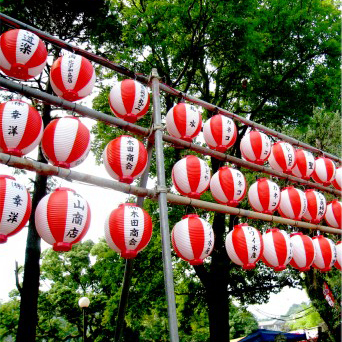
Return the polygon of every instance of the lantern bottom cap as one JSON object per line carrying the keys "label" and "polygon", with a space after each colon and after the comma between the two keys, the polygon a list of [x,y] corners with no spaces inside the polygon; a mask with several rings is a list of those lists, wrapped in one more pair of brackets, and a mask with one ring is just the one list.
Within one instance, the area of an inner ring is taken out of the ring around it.
{"label": "lantern bottom cap", "polygon": [[8,149],[4,149],[3,152],[8,154],[13,155],[18,157],[22,157],[23,155],[22,151],[20,149],[14,148],[6,148]]}
{"label": "lantern bottom cap", "polygon": [[7,236],[3,234],[0,234],[0,243],[5,243],[7,240]]}
{"label": "lantern bottom cap", "polygon": [[73,90],[67,90],[59,97],[61,97],[66,100],[72,102],[77,100],[80,99],[77,93]]}
{"label": "lantern bottom cap", "polygon": [[218,145],[214,148],[213,149],[215,150],[222,153],[226,152],[229,147],[230,146],[224,145]]}
{"label": "lantern bottom cap", "polygon": [[[188,136],[187,135],[179,137],[179,139],[192,143],[193,139],[191,136]],[[176,138],[178,138],[177,136]]]}
{"label": "lantern bottom cap", "polygon": [[9,73],[5,73],[8,74],[8,75],[16,78],[18,79],[25,80],[35,77],[28,74],[28,68],[24,64],[18,63],[17,63],[12,64],[12,65]]}
{"label": "lantern bottom cap", "polygon": [[58,161],[54,163],[54,166],[60,167],[68,169],[70,168],[70,163],[59,161]]}
{"label": "lantern bottom cap", "polygon": [[194,192],[190,192],[190,193],[186,195],[189,197],[195,199],[200,199],[201,195],[200,193]]}
{"label": "lantern bottom cap", "polygon": [[131,113],[127,113],[126,115],[119,117],[121,118],[127,122],[131,123],[135,123],[138,119],[138,116],[135,114]]}
{"label": "lantern bottom cap", "polygon": [[239,201],[232,200],[234,201],[229,201],[226,203],[224,203],[228,206],[235,207],[239,204]]}
{"label": "lantern bottom cap", "polygon": [[281,266],[277,266],[273,268],[275,270],[273,271],[279,272],[277,271],[282,271],[286,269],[286,266],[284,265],[279,265]]}
{"label": "lantern bottom cap", "polygon": [[201,259],[194,259],[189,261],[190,265],[196,266],[197,265],[201,265],[203,264],[203,260]]}
{"label": "lantern bottom cap", "polygon": [[134,178],[131,176],[122,176],[124,177],[120,177],[119,180],[119,181],[127,184],[131,184],[133,182]]}
{"label": "lantern bottom cap", "polygon": [[268,159],[257,159],[254,161],[252,162],[258,165],[263,165],[265,161],[266,160]]}
{"label": "lantern bottom cap", "polygon": [[250,270],[255,268],[256,266],[256,264],[254,263],[247,263],[249,264],[245,264],[241,267],[245,270]]}
{"label": "lantern bottom cap", "polygon": [[310,270],[310,266],[306,267],[303,267],[297,269],[301,272],[306,272]]}
{"label": "lantern bottom cap", "polygon": [[59,252],[66,252],[71,250],[72,246],[72,244],[67,242],[57,242],[53,244],[53,250]]}
{"label": "lantern bottom cap", "polygon": [[120,253],[121,257],[122,257],[126,259],[132,259],[136,257],[137,255],[137,251],[135,250],[128,250],[121,252],[121,255]]}

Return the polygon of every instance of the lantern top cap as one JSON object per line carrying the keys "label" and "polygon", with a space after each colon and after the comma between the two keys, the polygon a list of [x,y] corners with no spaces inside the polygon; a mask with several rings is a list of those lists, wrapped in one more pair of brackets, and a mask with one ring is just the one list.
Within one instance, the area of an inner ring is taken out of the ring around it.
{"label": "lantern top cap", "polygon": [[323,239],[324,237],[324,239],[326,238],[322,235],[317,235],[311,238],[314,239]]}
{"label": "lantern top cap", "polygon": [[188,215],[184,215],[182,218],[182,219],[191,218],[200,218],[199,215],[195,214],[186,214]]}
{"label": "lantern top cap", "polygon": [[13,176],[7,175],[0,175],[0,179],[7,179],[16,180]]}
{"label": "lantern top cap", "polygon": [[118,208],[128,206],[134,207],[138,207],[139,206],[135,203],[123,203],[119,204]]}
{"label": "lantern top cap", "polygon": [[54,190],[55,192],[58,191],[70,191],[76,194],[76,191],[70,188],[64,187],[61,187],[57,188]]}
{"label": "lantern top cap", "polygon": [[270,228],[266,230],[266,233],[275,232],[277,232],[281,230],[275,227],[272,228]]}
{"label": "lantern top cap", "polygon": [[296,233],[292,233],[291,232],[290,237],[298,235],[303,236],[303,233],[301,232],[294,232]]}
{"label": "lantern top cap", "polygon": [[235,225],[233,228],[235,229],[247,226],[249,225],[246,223],[240,223],[242,224]]}
{"label": "lantern top cap", "polygon": [[81,297],[78,302],[79,307],[81,308],[85,308],[89,307],[90,303],[90,302],[89,298],[85,297]]}
{"label": "lantern top cap", "polygon": [[342,243],[342,241],[338,241],[337,243],[336,241],[336,245],[338,245]]}

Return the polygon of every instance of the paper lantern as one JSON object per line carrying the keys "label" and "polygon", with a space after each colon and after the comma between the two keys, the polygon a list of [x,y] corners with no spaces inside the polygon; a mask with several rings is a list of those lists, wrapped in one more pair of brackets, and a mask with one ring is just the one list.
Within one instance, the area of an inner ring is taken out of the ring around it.
{"label": "paper lantern", "polygon": [[130,123],[134,123],[146,114],[149,108],[150,102],[150,96],[146,87],[142,83],[130,79],[126,79],[114,85],[110,92],[109,97],[109,101],[110,107],[114,115]]}
{"label": "paper lantern", "polygon": [[310,237],[300,232],[290,234],[290,238],[292,245],[293,253],[293,257],[290,262],[290,265],[295,268],[302,272],[308,271],[313,263],[315,256],[316,251],[312,240]]}
{"label": "paper lantern", "polygon": [[278,141],[272,146],[270,155],[268,159],[269,164],[273,169],[277,171],[286,173],[290,173],[294,166],[296,162],[296,155],[295,150],[292,145],[286,142]]}
{"label": "paper lantern", "polygon": [[77,118],[68,116],[63,118],[52,120],[46,127],[44,131],[41,145],[43,154],[51,164],[65,168],[71,168],[80,164],[85,160],[89,153],[91,145],[90,133],[87,127]]}
{"label": "paper lantern", "polygon": [[320,193],[312,189],[309,189],[305,191],[305,195],[307,200],[307,209],[303,216],[304,220],[314,224],[318,224],[322,219],[326,211],[326,200],[324,196]]}
{"label": "paper lantern", "polygon": [[316,182],[322,184],[326,186],[330,185],[333,180],[335,179],[336,167],[334,162],[328,158],[320,157],[315,160],[315,169],[312,175],[312,179]]}
{"label": "paper lantern", "polygon": [[20,183],[16,181],[14,177],[5,175],[0,175],[0,243],[4,243],[7,241],[7,237],[11,236],[17,233],[25,226],[29,219],[31,212],[32,204],[30,195],[26,188]]}
{"label": "paper lantern", "polygon": [[314,171],[315,165],[315,160],[313,155],[309,152],[305,151],[301,149],[299,149],[295,151],[296,156],[296,160],[294,168],[291,170],[293,175],[299,178],[306,179],[304,180],[309,180],[311,176]]}
{"label": "paper lantern", "polygon": [[322,272],[330,271],[336,260],[337,256],[335,244],[330,239],[325,237],[321,235],[319,235],[312,238],[314,246],[316,251],[316,255],[314,259],[313,266],[314,267]]}
{"label": "paper lantern", "polygon": [[253,130],[246,134],[245,134],[240,143],[240,148],[243,158],[248,161],[259,165],[263,165],[265,161],[269,158],[271,151],[271,142],[267,135],[261,132]]}
{"label": "paper lantern", "polygon": [[334,199],[334,200],[328,203],[324,218],[326,222],[330,227],[342,229],[342,202],[341,202],[336,199]]}
{"label": "paper lantern", "polygon": [[281,271],[286,269],[286,265],[290,262],[293,256],[293,253],[291,241],[289,235],[284,231],[276,228],[272,228],[267,230],[263,235],[264,250],[263,253],[262,260],[268,267],[272,267],[276,271]]}
{"label": "paper lantern", "polygon": [[267,214],[271,214],[278,208],[280,201],[280,190],[279,186],[275,183],[266,178],[259,178],[255,183],[250,186],[248,193],[248,199],[250,204],[255,211],[260,212]]}
{"label": "paper lantern", "polygon": [[263,251],[263,242],[261,233],[256,229],[245,223],[244,224],[236,225],[232,231],[227,235],[225,243],[226,248],[229,258],[236,264],[242,266],[242,268],[247,270],[255,268],[257,261],[261,258]]}
{"label": "paper lantern", "polygon": [[120,204],[118,208],[113,210],[106,219],[105,226],[105,237],[109,247],[120,254],[123,258],[130,259],[135,258],[139,252],[147,246],[152,236],[152,221],[150,215],[143,209],[132,203],[126,203],[124,204]]}
{"label": "paper lantern", "polygon": [[77,101],[91,94],[94,86],[96,77],[94,69],[90,61],[79,55],[71,54],[67,54],[58,58],[53,64],[50,71],[50,79],[53,90],[58,96],[68,101]]}
{"label": "paper lantern", "polygon": [[192,142],[193,138],[197,136],[201,130],[202,126],[202,119],[201,115],[195,106],[189,104],[183,103],[179,103],[171,108],[168,112],[166,116],[166,128],[169,134],[174,137],[187,141]]}
{"label": "paper lantern", "polygon": [[47,50],[42,40],[35,34],[26,30],[18,29],[14,29],[3,33],[0,37],[0,69],[8,76],[23,80],[27,80],[40,74],[43,70],[46,64],[47,58]]}
{"label": "paper lantern", "polygon": [[219,169],[212,177],[210,184],[210,189],[213,196],[216,201],[222,204],[235,207],[244,197],[246,193],[247,188],[247,184],[244,176],[239,170],[226,166]]}
{"label": "paper lantern", "polygon": [[183,217],[172,229],[172,244],[175,251],[178,256],[192,265],[198,265],[203,264],[203,260],[211,254],[214,244],[214,234],[212,228],[208,222],[202,219],[197,214],[190,214]]}
{"label": "paper lantern", "polygon": [[205,141],[209,148],[221,152],[225,152],[229,148],[234,145],[237,137],[237,129],[234,121],[227,117],[221,114],[217,114],[207,120],[203,126],[203,136]]}
{"label": "paper lantern", "polygon": [[89,228],[91,217],[90,207],[84,198],[71,189],[61,187],[56,189],[55,191],[43,197],[38,204],[35,213],[35,223],[37,231],[40,236],[44,241],[53,246],[53,250],[62,252],[71,250],[72,245],[80,241],[85,235]]}
{"label": "paper lantern", "polygon": [[303,216],[307,209],[307,200],[305,194],[302,190],[294,188],[293,186],[282,188],[280,202],[278,210],[279,214],[283,217],[295,220],[300,220]]}
{"label": "paper lantern", "polygon": [[205,161],[193,155],[188,155],[180,160],[173,166],[172,173],[172,180],[175,187],[179,193],[185,196],[192,198],[199,199],[202,194],[207,190],[209,186],[211,173],[209,167]]}
{"label": "paper lantern", "polygon": [[20,100],[13,100],[0,104],[0,151],[6,153],[20,157],[27,154],[36,148],[42,137],[44,128],[41,116],[35,108]]}
{"label": "paper lantern", "polygon": [[147,152],[142,142],[128,135],[122,135],[108,143],[103,153],[103,158],[105,169],[111,177],[118,181],[130,184],[143,173],[147,165],[148,159]]}
{"label": "paper lantern", "polygon": [[332,184],[336,189],[341,191],[342,189],[342,166],[340,166],[340,167],[336,169],[335,178],[332,182]]}
{"label": "paper lantern", "polygon": [[338,241],[335,246],[336,250],[336,260],[334,266],[341,271],[342,271],[342,241]]}

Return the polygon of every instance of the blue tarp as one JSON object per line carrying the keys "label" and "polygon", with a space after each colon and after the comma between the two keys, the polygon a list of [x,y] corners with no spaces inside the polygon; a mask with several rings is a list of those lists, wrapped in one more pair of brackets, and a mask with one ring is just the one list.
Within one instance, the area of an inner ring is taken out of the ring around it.
{"label": "blue tarp", "polygon": [[276,336],[280,334],[283,334],[287,339],[287,341],[306,341],[306,334],[300,334],[288,333],[263,329],[258,329],[258,330],[239,341],[240,342],[259,342],[270,341],[274,341]]}

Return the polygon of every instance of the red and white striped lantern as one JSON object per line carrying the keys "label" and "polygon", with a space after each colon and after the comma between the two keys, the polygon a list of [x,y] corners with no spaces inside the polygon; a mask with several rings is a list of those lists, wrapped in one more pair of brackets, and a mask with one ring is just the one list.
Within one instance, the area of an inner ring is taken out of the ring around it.
{"label": "red and white striped lantern", "polygon": [[172,229],[172,246],[178,256],[192,265],[199,265],[203,264],[203,260],[211,254],[214,244],[214,234],[212,228],[208,222],[202,219],[197,214],[190,214],[183,217]]}
{"label": "red and white striped lantern", "polygon": [[307,200],[307,209],[303,216],[304,220],[314,224],[318,224],[322,219],[326,211],[326,200],[324,196],[320,193],[312,189],[308,189],[305,191],[305,195]]}
{"label": "red and white striped lantern", "polygon": [[302,190],[294,188],[293,186],[282,188],[280,202],[278,210],[279,214],[283,217],[295,220],[301,220],[307,209],[307,200],[305,194]]}
{"label": "red and white striped lantern", "polygon": [[290,234],[290,239],[292,244],[293,252],[293,257],[291,261],[290,260],[290,265],[295,268],[302,272],[308,271],[313,263],[315,256],[316,251],[312,239],[308,236],[300,232]]}
{"label": "red and white striped lantern", "polygon": [[30,195],[27,189],[20,183],[16,181],[14,177],[5,175],[0,175],[0,243],[5,243],[8,237],[17,233],[25,226],[29,219],[31,212],[32,204]]}
{"label": "red and white striped lantern", "polygon": [[315,161],[314,157],[311,153],[301,149],[297,149],[295,153],[296,153],[296,160],[294,168],[291,171],[294,176],[307,180],[309,180],[311,176],[314,171],[315,165]]}
{"label": "red and white striped lantern", "polygon": [[206,143],[210,148],[223,153],[229,148],[234,145],[237,137],[237,129],[234,121],[227,117],[221,114],[217,114],[212,117],[204,123],[203,128],[203,136]]}
{"label": "red and white striped lantern", "polygon": [[201,130],[202,126],[202,119],[201,115],[195,106],[189,104],[183,103],[179,103],[171,108],[168,112],[166,116],[166,128],[169,134],[174,137],[187,141],[192,142],[193,138],[197,136]]}
{"label": "red and white striped lantern", "polygon": [[257,131],[253,130],[246,134],[245,134],[240,143],[240,148],[243,158],[248,161],[259,165],[263,165],[265,161],[269,158],[271,151],[271,142],[268,136],[264,133]]}
{"label": "red and white striped lantern", "polygon": [[266,178],[259,178],[255,183],[250,186],[248,193],[248,199],[250,204],[255,211],[260,212],[267,214],[271,214],[278,208],[280,201],[280,190],[279,186],[275,183]]}
{"label": "red and white striped lantern", "polygon": [[272,146],[270,155],[268,159],[269,164],[273,169],[277,171],[286,173],[290,173],[294,166],[296,162],[296,155],[295,150],[291,144],[282,141],[278,141]]}
{"label": "red and white striped lantern", "polygon": [[263,251],[263,242],[261,233],[256,229],[245,223],[244,224],[236,225],[232,231],[228,234],[226,238],[225,245],[229,258],[236,264],[242,266],[242,268],[247,270],[255,268],[257,261],[261,258]]}
{"label": "red and white striped lantern", "polygon": [[336,250],[336,260],[334,266],[341,271],[342,271],[342,241],[338,241],[335,246]]}
{"label": "red and white striped lantern", "polygon": [[51,164],[65,168],[71,168],[80,164],[85,160],[89,153],[91,145],[90,134],[88,129],[78,118],[67,116],[67,117],[56,119],[50,122],[46,127],[44,131],[41,145],[43,154]]}
{"label": "red and white striped lantern", "polygon": [[293,251],[291,241],[289,235],[285,231],[275,228],[271,228],[266,231],[263,235],[264,250],[262,260],[267,266],[272,268],[276,271],[281,271],[286,269],[286,265],[290,262],[293,256]]}
{"label": "red and white striped lantern", "polygon": [[336,189],[341,191],[342,189],[342,166],[341,166],[336,169],[335,178],[332,182],[332,184]]}
{"label": "red and white striped lantern", "polygon": [[173,166],[172,173],[172,180],[175,187],[179,193],[185,196],[192,198],[199,199],[202,194],[208,189],[211,175],[209,167],[207,163],[203,160],[193,155],[188,155],[180,160]]}
{"label": "red and white striped lantern", "polygon": [[114,85],[110,92],[109,97],[109,101],[110,107],[114,115],[130,123],[134,123],[146,114],[149,108],[150,102],[150,96],[147,89],[144,85],[137,81],[129,79],[124,80]]}
{"label": "red and white striped lantern", "polygon": [[333,200],[327,204],[327,207],[324,218],[326,222],[330,227],[342,229],[342,202],[341,202],[336,199]]}
{"label": "red and white striped lantern", "polygon": [[335,244],[330,239],[325,237],[321,235],[319,235],[312,238],[314,246],[316,251],[316,255],[314,259],[313,266],[314,267],[322,272],[326,272],[331,270],[331,268],[335,263],[337,256]]}
{"label": "red and white striped lantern", "polygon": [[335,179],[336,169],[335,163],[330,159],[324,157],[320,157],[315,160],[315,169],[312,175],[312,179],[316,182],[322,184],[326,186],[330,185],[333,180]]}
{"label": "red and white striped lantern", "polygon": [[210,189],[213,196],[216,201],[222,204],[235,207],[244,197],[246,193],[247,189],[247,184],[244,175],[238,170],[227,166],[223,166],[213,175],[210,184]]}
{"label": "red and white striped lantern", "polygon": [[94,68],[89,60],[82,56],[69,53],[58,58],[53,64],[50,71],[50,79],[53,90],[58,96],[68,101],[76,101],[86,97],[92,92],[95,82],[96,77]]}
{"label": "red and white striped lantern", "polygon": [[129,184],[131,183],[143,173],[147,165],[148,159],[147,151],[142,142],[128,135],[123,135],[109,142],[103,152],[103,159],[105,168],[109,175],[116,180]]}
{"label": "red and white striped lantern", "polygon": [[0,151],[6,153],[20,157],[27,154],[36,148],[36,146],[40,143],[43,133],[43,128],[44,130],[42,119],[39,113],[35,108],[20,100],[13,100],[0,104]]}
{"label": "red and white striped lantern", "polygon": [[72,245],[80,241],[85,235],[89,228],[91,217],[90,207],[85,199],[74,191],[74,190],[66,188],[57,188],[55,191],[42,198],[37,207],[35,213],[35,223],[37,231],[40,236],[44,241],[53,246],[53,251],[71,251]]}
{"label": "red and white striped lantern", "polygon": [[130,259],[135,258],[139,252],[147,246],[152,236],[152,221],[150,215],[143,209],[132,203],[119,204],[121,205],[110,213],[105,222],[105,237],[109,247],[120,254],[123,258]]}
{"label": "red and white striped lantern", "polygon": [[47,61],[47,50],[43,41],[35,34],[26,30],[18,29],[14,29],[3,33],[0,37],[0,69],[8,76],[23,80],[27,80],[40,74],[43,70]]}

